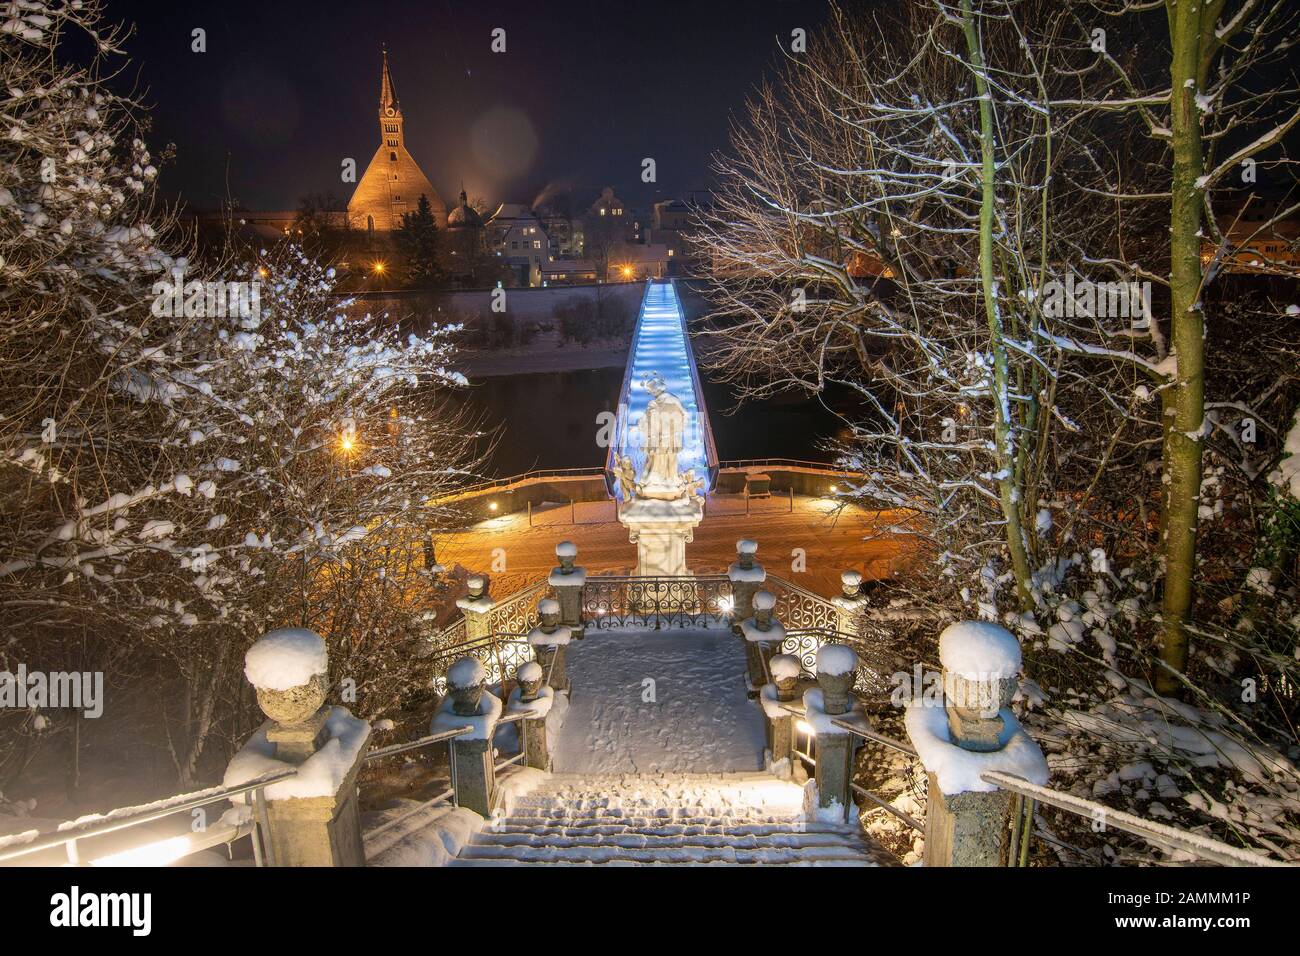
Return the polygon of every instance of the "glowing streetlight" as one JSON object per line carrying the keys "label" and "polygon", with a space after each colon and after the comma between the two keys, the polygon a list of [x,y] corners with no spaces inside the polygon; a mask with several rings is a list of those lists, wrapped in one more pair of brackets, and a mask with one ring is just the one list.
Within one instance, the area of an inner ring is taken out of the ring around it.
{"label": "glowing streetlight", "polygon": [[633,274],[633,270],[630,265],[626,265],[621,268],[622,275],[626,278],[630,278]]}
{"label": "glowing streetlight", "polygon": [[355,448],[355,438],[350,434],[345,433],[339,436],[339,446],[341,451],[346,454],[353,452]]}
{"label": "glowing streetlight", "polygon": [[374,262],[372,268],[375,275],[380,275],[384,274],[386,267],[385,263],[381,260]]}
{"label": "glowing streetlight", "polygon": [[494,512],[498,510],[498,503],[494,501],[489,503],[489,510]]}

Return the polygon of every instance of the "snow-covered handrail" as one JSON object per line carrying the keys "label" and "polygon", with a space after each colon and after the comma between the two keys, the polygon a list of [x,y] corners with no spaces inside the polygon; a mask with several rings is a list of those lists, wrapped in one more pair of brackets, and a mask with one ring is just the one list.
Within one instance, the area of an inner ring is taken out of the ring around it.
{"label": "snow-covered handrail", "polygon": [[1201,859],[1227,866],[1261,866],[1274,867],[1291,865],[1209,837],[1145,819],[1110,807],[1104,804],[1035,784],[1013,774],[997,771],[986,771],[980,775],[984,781],[1027,798],[1092,820],[1103,819],[1106,825],[1133,834],[1151,843],[1191,854]]}
{"label": "snow-covered handrail", "polygon": [[164,817],[216,803],[250,791],[260,791],[269,785],[297,775],[298,769],[287,769],[269,773],[235,786],[217,787],[166,798],[153,804],[116,809],[89,819],[66,821],[50,832],[29,831],[0,839],[0,862],[65,845],[70,863],[77,865],[81,863],[76,846],[77,841],[91,838],[154,821]]}

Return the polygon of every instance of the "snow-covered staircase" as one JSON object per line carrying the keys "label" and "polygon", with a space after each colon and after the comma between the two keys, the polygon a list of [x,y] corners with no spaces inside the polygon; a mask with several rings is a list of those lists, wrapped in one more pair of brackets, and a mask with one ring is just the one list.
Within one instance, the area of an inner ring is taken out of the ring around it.
{"label": "snow-covered staircase", "polygon": [[895,862],[887,852],[865,840],[856,826],[806,821],[802,812],[803,792],[799,786],[761,771],[717,774],[691,773],[608,775],[554,774],[528,792],[512,798],[504,815],[488,823],[461,851],[454,865],[575,864],[653,865],[657,864],[888,865]]}

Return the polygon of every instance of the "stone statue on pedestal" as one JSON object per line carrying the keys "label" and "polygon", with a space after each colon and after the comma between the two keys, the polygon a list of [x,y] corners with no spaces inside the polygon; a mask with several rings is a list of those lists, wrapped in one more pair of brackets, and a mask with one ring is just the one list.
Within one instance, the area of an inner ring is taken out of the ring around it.
{"label": "stone statue on pedestal", "polygon": [[645,455],[645,463],[638,491],[640,497],[656,500],[675,500],[690,494],[679,470],[679,457],[682,451],[688,413],[680,401],[667,390],[663,377],[656,372],[643,384],[653,397],[649,403],[642,422],[643,448]]}

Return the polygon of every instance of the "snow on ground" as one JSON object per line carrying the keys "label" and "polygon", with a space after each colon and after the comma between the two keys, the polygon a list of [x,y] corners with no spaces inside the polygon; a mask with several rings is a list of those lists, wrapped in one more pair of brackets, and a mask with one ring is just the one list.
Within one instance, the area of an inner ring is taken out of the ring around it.
{"label": "snow on ground", "polygon": [[[386,807],[364,814],[362,820],[367,866],[444,866],[457,856],[470,840],[483,829],[486,821],[476,813],[444,802],[413,813],[400,823],[381,833],[374,833],[376,828],[414,809],[418,802],[399,798]],[[498,793],[495,799],[502,813],[507,812],[516,799],[532,790],[547,779],[547,775],[532,768],[516,768],[498,777]]]}
{"label": "snow on ground", "polygon": [[585,640],[569,645],[568,674],[572,688],[569,712],[553,757],[555,772],[610,773],[761,771],[764,746],[763,713],[746,698],[744,648],[726,629],[653,631],[611,629],[607,631],[589,630]]}

